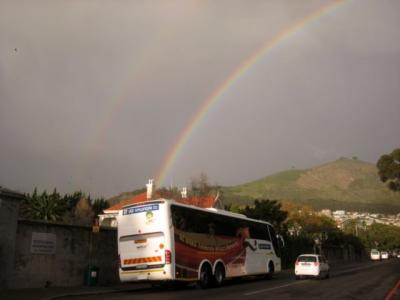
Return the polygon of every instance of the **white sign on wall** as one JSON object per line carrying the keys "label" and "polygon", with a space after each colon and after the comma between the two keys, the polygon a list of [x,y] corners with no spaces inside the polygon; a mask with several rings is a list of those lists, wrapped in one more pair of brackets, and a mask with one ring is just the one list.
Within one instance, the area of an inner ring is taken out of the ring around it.
{"label": "white sign on wall", "polygon": [[36,254],[55,254],[56,250],[56,235],[52,233],[32,232],[31,251],[31,253]]}

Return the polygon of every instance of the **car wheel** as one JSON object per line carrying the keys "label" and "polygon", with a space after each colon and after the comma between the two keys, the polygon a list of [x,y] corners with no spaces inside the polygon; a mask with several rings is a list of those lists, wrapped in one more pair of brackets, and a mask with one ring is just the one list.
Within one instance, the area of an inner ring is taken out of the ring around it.
{"label": "car wheel", "polygon": [[329,270],[326,274],[325,278],[328,279],[330,278],[330,274]]}

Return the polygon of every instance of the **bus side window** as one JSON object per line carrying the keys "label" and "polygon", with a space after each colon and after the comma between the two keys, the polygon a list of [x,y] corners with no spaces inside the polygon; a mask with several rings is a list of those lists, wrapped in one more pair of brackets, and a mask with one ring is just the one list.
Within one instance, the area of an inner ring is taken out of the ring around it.
{"label": "bus side window", "polygon": [[221,236],[234,237],[236,236],[236,231],[234,219],[233,221],[232,218],[225,216],[215,216],[214,215],[213,220],[216,226],[216,234]]}
{"label": "bus side window", "polygon": [[180,215],[177,207],[173,205],[171,207],[172,219],[172,223],[175,228],[179,228],[178,227],[180,220]]}
{"label": "bus side window", "polygon": [[209,228],[208,224],[210,223],[206,213],[202,212],[198,212],[196,211],[195,213],[191,215],[189,220],[191,225],[191,232],[206,234],[209,234]]}
{"label": "bus side window", "polygon": [[181,208],[182,207],[174,206],[175,205],[171,206],[172,218],[173,226],[178,229],[184,231],[190,231],[189,226],[190,226],[190,222],[188,222],[188,219],[186,211]]}
{"label": "bus side window", "polygon": [[251,238],[255,239],[264,240],[270,241],[268,230],[265,225],[260,223],[254,222],[250,222],[249,221],[250,233]]}

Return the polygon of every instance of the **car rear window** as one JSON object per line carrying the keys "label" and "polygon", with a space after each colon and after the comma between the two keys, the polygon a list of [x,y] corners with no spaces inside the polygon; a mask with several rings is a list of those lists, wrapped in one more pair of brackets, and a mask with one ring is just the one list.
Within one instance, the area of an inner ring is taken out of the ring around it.
{"label": "car rear window", "polygon": [[314,256],[300,256],[299,258],[298,256],[298,261],[301,262],[316,262],[317,260],[318,259]]}

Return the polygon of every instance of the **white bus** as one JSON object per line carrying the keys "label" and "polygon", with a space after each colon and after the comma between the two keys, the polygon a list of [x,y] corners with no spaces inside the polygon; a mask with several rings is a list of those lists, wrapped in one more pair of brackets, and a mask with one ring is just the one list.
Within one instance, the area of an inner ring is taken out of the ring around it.
{"label": "white bus", "polygon": [[270,223],[251,219],[243,215],[212,208],[203,209],[193,206],[178,203],[173,200],[160,199],[127,206],[122,209],[117,217],[118,225],[118,250],[120,263],[119,274],[121,282],[138,281],[198,281],[201,287],[220,286],[225,278],[240,277],[248,275],[270,275],[281,270],[280,250],[276,233]]}

